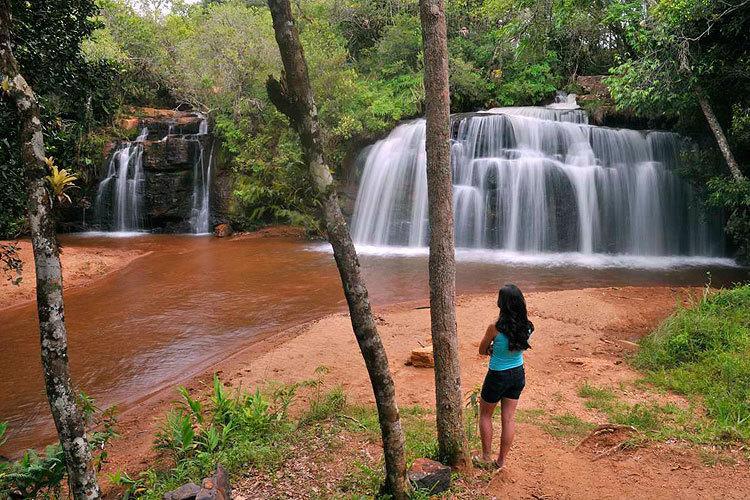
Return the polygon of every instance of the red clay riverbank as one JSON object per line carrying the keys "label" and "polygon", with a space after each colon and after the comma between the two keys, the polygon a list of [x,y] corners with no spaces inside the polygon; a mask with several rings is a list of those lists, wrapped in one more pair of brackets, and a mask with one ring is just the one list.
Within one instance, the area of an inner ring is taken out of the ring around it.
{"label": "red clay riverbank", "polygon": [[[65,290],[82,287],[111,273],[127,266],[134,260],[148,252],[132,249],[100,247],[80,247],[74,246],[69,248],[63,247],[61,258],[63,269],[63,281]],[[26,303],[35,299],[35,274],[32,249],[30,241],[27,239],[18,241],[19,257],[23,263],[22,279],[19,285],[14,285],[0,273],[0,309],[0,310]],[[16,243],[11,241],[0,241],[5,244]]]}
{"label": "red clay riverbank", "polygon": [[[622,360],[633,348],[632,342],[645,334],[671,312],[677,303],[696,288],[607,288],[527,293],[531,316],[536,326],[532,350],[527,353],[527,389],[523,394],[519,408],[553,414],[571,413],[589,422],[604,423],[604,416],[586,407],[577,393],[583,382],[616,389],[629,403],[657,398],[683,403],[674,395],[655,396],[634,383],[640,376]],[[703,466],[697,450],[677,441],[657,443],[596,460],[592,454],[557,440],[532,423],[521,422],[508,470],[473,485],[476,495],[517,498],[743,498],[750,489],[750,471],[746,458],[739,456],[735,465]],[[269,381],[292,382],[314,378],[317,366],[328,367],[324,380],[326,386],[342,385],[350,401],[373,405],[370,385],[346,315],[334,314],[306,326],[275,335],[231,356],[192,380],[188,387],[199,390],[214,371],[219,371],[229,386],[262,387]],[[403,365],[411,349],[429,339],[429,312],[422,301],[377,308],[381,332],[391,363],[401,405],[434,406],[433,371]],[[108,471],[123,469],[134,472],[151,466],[154,456],[151,445],[155,431],[176,391],[167,390],[127,412],[120,421],[124,438],[114,443]],[[466,393],[481,383],[487,365],[475,352],[482,333],[496,313],[494,294],[463,296],[457,301],[463,385]],[[331,464],[312,461],[306,471],[312,469],[313,478],[295,478],[292,470],[280,482],[294,485],[301,499],[309,496],[299,485],[315,486],[317,466],[321,482]],[[334,461],[352,461],[361,450],[338,449]],[[254,483],[254,491],[241,491],[244,498],[259,498],[272,491]],[[370,453],[379,454],[378,445],[371,445]]]}

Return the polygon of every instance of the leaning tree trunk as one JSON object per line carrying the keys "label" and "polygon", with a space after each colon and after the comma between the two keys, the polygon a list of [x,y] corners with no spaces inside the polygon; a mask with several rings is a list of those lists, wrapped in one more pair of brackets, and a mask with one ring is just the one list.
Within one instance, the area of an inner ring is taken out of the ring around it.
{"label": "leaning tree trunk", "polygon": [[697,94],[697,99],[712,132],[716,139],[719,148],[724,157],[728,167],[733,177],[737,181],[741,181],[745,178],[741,171],[737,162],[734,157],[722,128],[714,113],[713,109],[708,99],[699,90]]}
{"label": "leaning tree trunk", "polygon": [[[722,128],[718,120],[715,115],[712,107],[700,84],[696,81],[693,88],[694,93],[721,152],[724,157],[731,174],[735,181],[742,181],[745,179],[732,152]],[[690,42],[684,39],[678,46],[678,68],[681,73],[691,80],[697,80],[694,75],[690,61]]]}
{"label": "leaning tree trunk", "polygon": [[408,490],[405,471],[404,441],[395,394],[395,387],[389,368],[388,360],[373,317],[366,287],[361,275],[358,259],[345,219],[340,208],[332,176],[324,158],[316,106],[310,85],[306,61],[291,11],[289,0],[267,0],[272,14],[274,29],[284,67],[280,82],[270,77],[267,83],[268,94],[275,106],[288,117],[300,136],[302,148],[314,186],[321,201],[323,216],[328,238],[332,246],[348,305],[353,329],[370,378],[377,406],[382,437],[386,470],[385,491],[399,499],[406,498]]}
{"label": "leaning tree trunk", "polygon": [[448,71],[448,54],[444,0],[420,0],[420,11],[424,49],[424,78],[426,109],[426,144],[428,200],[430,235],[429,271],[431,326],[435,363],[436,417],[440,457],[449,464],[462,466],[468,464],[467,444],[463,426],[462,401],[455,307],[455,261],[450,150],[450,105]]}
{"label": "leaning tree trunk", "polygon": [[21,157],[25,170],[28,187],[28,212],[36,275],[37,306],[40,329],[41,355],[47,395],[51,411],[64,452],[70,491],[75,499],[90,499],[99,498],[100,494],[95,472],[91,462],[91,454],[85,432],[84,420],[77,404],[69,373],[67,350],[67,335],[64,319],[62,276],[51,198],[47,188],[45,152],[38,102],[33,91],[20,73],[19,66],[11,50],[10,26],[11,18],[8,0],[0,0],[0,67],[3,92],[15,103],[18,111],[20,130]]}

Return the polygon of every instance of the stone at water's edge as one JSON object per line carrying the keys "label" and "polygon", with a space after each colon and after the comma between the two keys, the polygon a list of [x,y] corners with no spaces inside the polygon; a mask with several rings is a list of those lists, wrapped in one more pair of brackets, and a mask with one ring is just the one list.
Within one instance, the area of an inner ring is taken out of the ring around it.
{"label": "stone at water's edge", "polygon": [[228,479],[227,473],[221,465],[218,465],[215,474],[203,480],[200,492],[196,495],[195,500],[227,500],[231,499],[231,488]]}
{"label": "stone at water's edge", "polygon": [[231,226],[227,223],[223,223],[217,225],[214,229],[214,236],[218,238],[228,237],[233,234],[233,230]]}
{"label": "stone at water's edge", "polygon": [[196,496],[202,489],[197,485],[195,483],[189,482],[172,491],[165,493],[163,497],[164,500],[194,500]]}
{"label": "stone at water's edge", "polygon": [[174,490],[164,494],[164,500],[228,500],[232,498],[231,493],[231,487],[229,483],[227,473],[221,465],[218,465],[215,474],[202,480],[201,487],[191,482],[185,484]]}
{"label": "stone at water's edge", "polygon": [[406,363],[407,366],[413,366],[417,368],[434,368],[434,357],[432,347],[431,345],[426,347],[421,347],[412,351],[409,358]]}
{"label": "stone at water's edge", "polygon": [[437,494],[445,491],[450,488],[451,480],[451,468],[433,460],[425,458],[418,458],[412,465],[407,474],[409,480],[415,489],[421,489],[429,491],[430,494]]}

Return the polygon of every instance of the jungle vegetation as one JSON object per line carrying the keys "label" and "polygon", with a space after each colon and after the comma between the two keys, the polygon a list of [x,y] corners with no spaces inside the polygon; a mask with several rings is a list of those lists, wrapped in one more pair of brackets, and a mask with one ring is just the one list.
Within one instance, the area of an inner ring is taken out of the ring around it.
{"label": "jungle vegetation", "polygon": [[[103,142],[123,134],[111,124],[131,106],[191,107],[211,112],[224,147],[223,166],[232,171],[232,224],[243,230],[277,222],[296,224],[320,231],[312,215],[315,205],[296,136],[287,119],[268,100],[264,82],[281,67],[268,8],[260,0],[204,0],[200,2],[137,0],[77,0],[71,3],[52,0],[40,9],[24,2],[12,2],[17,58],[40,97],[49,152],[61,167],[78,176],[84,188],[73,194],[73,203],[87,206],[101,167]],[[446,2],[452,112],[472,111],[494,106],[537,104],[551,98],[557,89],[579,92],[578,75],[603,75],[620,112],[632,118],[631,126],[669,128],[691,137],[695,145],[682,172],[701,190],[703,202],[726,210],[727,230],[743,259],[750,257],[750,189],[746,176],[750,147],[750,54],[746,35],[750,26],[750,6],[746,1],[670,0],[544,0],[450,0]],[[336,169],[351,161],[361,146],[386,133],[397,121],[424,115],[423,58],[418,5],[404,0],[311,0],[294,4],[320,114],[326,156]],[[0,103],[0,237],[12,237],[26,232],[22,218],[25,195],[20,183],[13,109]],[[708,99],[744,178],[732,177],[701,112],[698,94]]]}

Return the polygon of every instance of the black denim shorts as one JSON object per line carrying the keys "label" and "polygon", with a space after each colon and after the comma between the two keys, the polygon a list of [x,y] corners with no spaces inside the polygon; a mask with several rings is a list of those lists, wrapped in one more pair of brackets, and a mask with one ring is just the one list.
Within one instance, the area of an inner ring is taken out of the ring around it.
{"label": "black denim shorts", "polygon": [[481,392],[481,397],[485,402],[493,404],[499,402],[502,398],[515,399],[519,399],[521,393],[525,386],[525,373],[524,366],[523,365],[502,371],[490,370],[489,369],[484,381]]}

